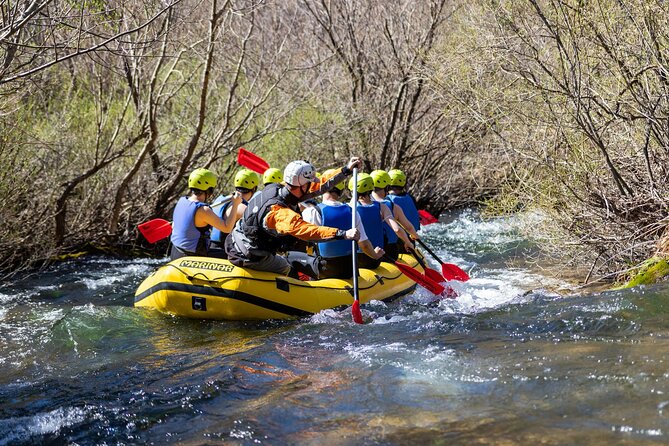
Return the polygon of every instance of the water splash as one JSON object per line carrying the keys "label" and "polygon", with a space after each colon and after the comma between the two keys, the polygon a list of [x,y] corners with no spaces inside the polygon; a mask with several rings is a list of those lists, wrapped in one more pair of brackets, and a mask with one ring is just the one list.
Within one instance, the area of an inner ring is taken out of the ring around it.
{"label": "water splash", "polygon": [[18,442],[28,442],[35,438],[51,434],[57,434],[63,429],[83,422],[87,416],[87,411],[83,409],[74,407],[67,407],[63,408],[58,408],[52,411],[37,414],[29,416],[19,417],[0,420],[0,445],[6,445]]}

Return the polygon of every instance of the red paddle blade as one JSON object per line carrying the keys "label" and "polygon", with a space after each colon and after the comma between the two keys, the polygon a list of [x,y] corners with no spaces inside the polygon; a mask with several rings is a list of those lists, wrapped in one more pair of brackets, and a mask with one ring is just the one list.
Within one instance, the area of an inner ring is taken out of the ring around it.
{"label": "red paddle blade", "polygon": [[259,174],[263,174],[270,166],[267,162],[258,156],[248,151],[243,148],[239,148],[237,162],[241,165]]}
{"label": "red paddle blade", "polygon": [[425,210],[418,210],[419,218],[421,226],[422,225],[426,225],[439,222],[438,218],[437,218]]}
{"label": "red paddle blade", "polygon": [[154,219],[141,224],[137,226],[139,230],[149,243],[154,243],[165,238],[169,237],[172,231],[172,227],[171,223],[163,219]]}
{"label": "red paddle blade", "polygon": [[447,280],[451,280],[466,281],[470,279],[469,275],[463,270],[459,267],[457,265],[453,264],[442,263],[442,274]]}
{"label": "red paddle blade", "polygon": [[425,269],[425,276],[430,279],[438,283],[443,282],[447,281],[446,280],[439,272],[431,268],[427,267]]}
{"label": "red paddle blade", "polygon": [[358,324],[363,324],[363,320],[360,308],[359,300],[355,300],[351,308],[352,310],[352,317],[354,322]]}
{"label": "red paddle blade", "polygon": [[413,268],[407,265],[396,262],[394,263],[402,273],[418,284],[422,286],[429,291],[435,295],[439,295],[444,292],[445,288],[441,284],[430,279]]}

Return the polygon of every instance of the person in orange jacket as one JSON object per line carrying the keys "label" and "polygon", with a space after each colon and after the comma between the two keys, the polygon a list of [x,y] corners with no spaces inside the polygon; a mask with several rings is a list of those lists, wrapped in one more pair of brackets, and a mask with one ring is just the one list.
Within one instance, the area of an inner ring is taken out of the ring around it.
{"label": "person in orange jacket", "polygon": [[317,180],[314,167],[306,161],[294,161],[288,164],[284,171],[283,178],[285,184],[269,184],[249,202],[243,216],[237,223],[225,243],[225,249],[231,263],[237,266],[296,277],[299,272],[318,279],[320,268],[320,259],[301,252],[290,250],[296,239],[313,242],[337,240],[359,240],[359,231],[354,228],[346,230],[312,224],[305,221],[300,214],[299,203],[316,197],[330,190],[350,176],[353,168],[361,165],[360,157],[352,157],[344,168],[337,170],[333,177],[323,182]]}

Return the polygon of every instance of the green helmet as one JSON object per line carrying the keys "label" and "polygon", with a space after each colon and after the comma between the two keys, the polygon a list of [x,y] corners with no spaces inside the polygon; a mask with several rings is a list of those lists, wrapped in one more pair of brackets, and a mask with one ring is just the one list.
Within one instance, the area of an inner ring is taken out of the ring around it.
{"label": "green helmet", "polygon": [[[321,176],[321,178],[331,178],[335,175],[337,171],[334,169],[327,169]],[[335,188],[339,190],[341,194],[341,192],[346,188],[345,180],[335,186]],[[323,180],[321,179],[321,183]]]}
{"label": "green helmet", "polygon": [[215,174],[209,170],[204,168],[197,168],[189,175],[188,182],[188,186],[192,189],[205,190],[216,187],[217,183],[217,178]]}
{"label": "green helmet", "polygon": [[259,183],[259,179],[257,174],[251,170],[245,169],[241,169],[236,175],[234,179],[234,186],[237,188],[243,188],[251,190],[257,187]]}
{"label": "green helmet", "polygon": [[[357,192],[360,194],[371,192],[374,188],[374,181],[370,175],[366,173],[359,173],[357,179]],[[351,178],[348,183],[349,190],[353,191],[353,178]]]}
{"label": "green helmet", "polygon": [[275,168],[269,168],[264,172],[263,179],[263,184],[266,185],[272,183],[281,183],[283,178],[283,174],[279,169]]}
{"label": "green helmet", "polygon": [[392,170],[387,173],[390,177],[390,186],[405,187],[406,185],[406,175],[401,170],[397,169]]}
{"label": "green helmet", "polygon": [[374,182],[374,188],[384,189],[390,185],[391,181],[390,175],[386,171],[382,170],[373,170],[370,174]]}

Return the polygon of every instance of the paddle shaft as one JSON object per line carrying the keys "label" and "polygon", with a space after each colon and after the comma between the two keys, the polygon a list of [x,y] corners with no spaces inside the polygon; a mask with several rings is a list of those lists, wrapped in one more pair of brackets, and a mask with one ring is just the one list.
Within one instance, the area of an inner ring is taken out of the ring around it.
{"label": "paddle shaft", "polygon": [[[354,297],[355,301],[359,302],[358,272],[357,253],[357,244],[356,240],[352,240],[352,257],[353,279],[353,285]],[[358,172],[356,166],[353,170],[353,180],[352,203],[352,219],[351,228],[356,228],[356,219],[358,195],[357,190],[357,182]]]}
{"label": "paddle shaft", "polygon": [[410,252],[424,270],[427,272],[427,268],[428,268],[426,264],[420,255],[416,251],[416,250],[412,248],[410,251]]}
{"label": "paddle shaft", "polygon": [[228,202],[232,201],[233,195],[231,195],[226,197],[221,201],[212,205],[210,205],[211,208],[215,208],[223,205],[228,203]]}
{"label": "paddle shaft", "polygon": [[425,249],[429,254],[433,256],[433,258],[439,262],[440,264],[444,264],[444,262],[421,240],[419,239],[415,240],[421,245],[421,247]]}

